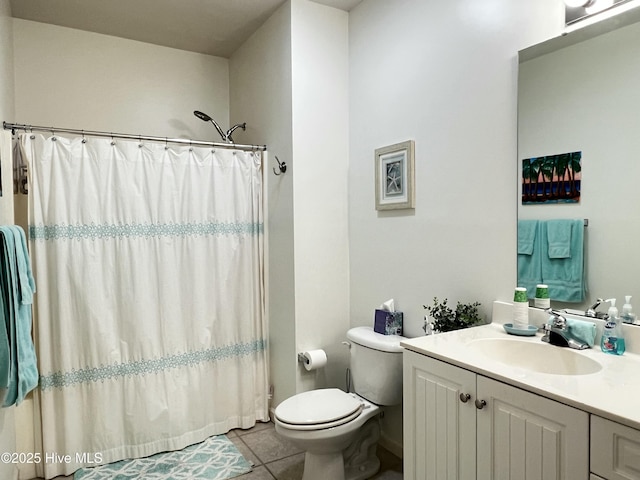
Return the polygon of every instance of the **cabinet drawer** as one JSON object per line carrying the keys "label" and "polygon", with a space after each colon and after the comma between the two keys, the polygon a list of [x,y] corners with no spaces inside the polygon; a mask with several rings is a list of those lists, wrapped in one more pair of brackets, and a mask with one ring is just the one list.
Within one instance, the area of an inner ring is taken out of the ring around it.
{"label": "cabinet drawer", "polygon": [[634,480],[640,478],[640,431],[628,427],[596,416],[592,414],[591,419],[591,471],[600,476],[612,480]]}

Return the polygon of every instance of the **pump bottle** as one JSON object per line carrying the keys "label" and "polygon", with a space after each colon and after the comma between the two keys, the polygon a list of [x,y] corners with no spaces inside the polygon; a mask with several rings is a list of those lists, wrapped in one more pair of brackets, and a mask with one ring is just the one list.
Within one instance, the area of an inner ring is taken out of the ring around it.
{"label": "pump bottle", "polygon": [[615,307],[616,299],[609,299],[604,300],[611,303],[608,312],[608,316],[603,331],[601,341],[601,348],[603,352],[615,355],[622,355],[625,350],[625,343],[622,326],[622,321],[618,315],[618,309]]}
{"label": "pump bottle", "polygon": [[636,314],[632,312],[633,307],[630,303],[632,296],[629,295],[625,296],[625,303],[623,307],[621,316],[623,323],[634,323],[636,319]]}

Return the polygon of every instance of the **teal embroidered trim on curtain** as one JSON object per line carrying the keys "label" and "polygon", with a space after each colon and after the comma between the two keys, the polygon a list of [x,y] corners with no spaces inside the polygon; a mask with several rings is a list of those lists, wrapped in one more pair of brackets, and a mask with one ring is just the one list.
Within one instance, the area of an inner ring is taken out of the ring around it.
{"label": "teal embroidered trim on curtain", "polygon": [[135,224],[108,224],[98,225],[94,224],[56,225],[29,225],[29,234],[31,239],[38,240],[83,239],[97,239],[143,237],[176,237],[199,236],[256,235],[263,233],[264,229],[263,223],[229,223],[225,222],[219,223],[207,222],[209,223],[157,223]]}
{"label": "teal embroidered trim on curtain", "polygon": [[136,361],[128,363],[120,363],[97,367],[88,367],[68,372],[56,372],[40,376],[39,388],[43,391],[53,388],[63,388],[81,384],[100,382],[119,377],[126,377],[134,375],[145,375],[182,367],[219,361],[231,357],[248,356],[265,350],[266,341],[262,339],[253,342],[231,345],[191,352],[186,352],[154,359]]}

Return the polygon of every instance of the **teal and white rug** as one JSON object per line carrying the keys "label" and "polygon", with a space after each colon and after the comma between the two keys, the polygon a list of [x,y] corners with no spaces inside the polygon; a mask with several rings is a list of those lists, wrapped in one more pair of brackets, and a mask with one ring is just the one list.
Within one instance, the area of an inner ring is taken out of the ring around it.
{"label": "teal and white rug", "polygon": [[253,466],[240,453],[232,442],[224,434],[207,438],[204,442],[187,447],[183,450],[156,454],[150,457],[121,461],[96,467],[78,469],[74,475],[74,480],[199,480],[223,480],[230,479],[251,471]]}

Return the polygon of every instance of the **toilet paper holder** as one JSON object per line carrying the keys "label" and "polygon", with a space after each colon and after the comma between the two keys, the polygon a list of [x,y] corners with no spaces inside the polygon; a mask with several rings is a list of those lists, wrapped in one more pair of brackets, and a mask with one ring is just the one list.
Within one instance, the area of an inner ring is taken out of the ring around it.
{"label": "toilet paper holder", "polygon": [[303,364],[304,368],[308,371],[314,370],[322,368],[326,365],[327,361],[327,357],[325,351],[321,349],[315,349],[317,350],[312,350],[300,352],[297,356],[298,362]]}

